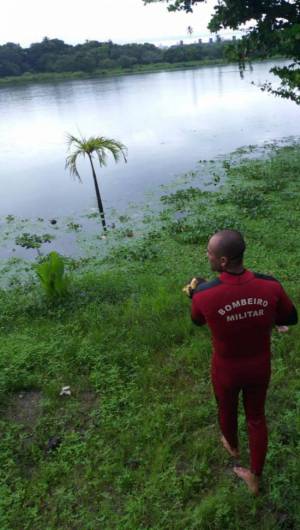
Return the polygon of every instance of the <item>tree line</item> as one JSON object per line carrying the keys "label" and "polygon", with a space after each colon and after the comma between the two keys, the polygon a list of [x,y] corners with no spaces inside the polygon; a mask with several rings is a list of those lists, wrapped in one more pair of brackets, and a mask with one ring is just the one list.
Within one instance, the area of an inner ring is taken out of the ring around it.
{"label": "tree line", "polygon": [[[149,43],[140,44],[134,43],[121,45],[111,42],[86,41],[84,44],[70,45],[59,39],[50,39],[46,37],[40,42],[31,44],[28,48],[23,48],[18,44],[9,42],[0,46],[0,77],[13,76],[20,76],[25,73],[35,74],[42,73],[84,72],[89,74],[95,71],[122,68],[128,69],[138,65],[146,65],[160,63],[171,63],[196,61],[223,60],[230,60],[230,45],[233,41],[222,41],[218,39],[213,42],[205,43],[201,42],[190,44],[179,44],[165,48],[161,48]],[[252,53],[252,58],[264,57],[264,52],[257,49]]]}

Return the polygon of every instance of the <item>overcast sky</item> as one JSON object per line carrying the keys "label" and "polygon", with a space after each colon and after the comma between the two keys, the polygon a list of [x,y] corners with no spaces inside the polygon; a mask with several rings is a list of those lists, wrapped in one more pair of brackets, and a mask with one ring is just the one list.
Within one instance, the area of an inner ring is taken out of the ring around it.
{"label": "overcast sky", "polygon": [[[82,43],[86,40],[106,41],[110,39],[115,43],[136,42],[152,42],[156,44],[171,44],[181,39],[187,42],[192,42],[198,38],[208,39],[210,35],[206,27],[217,0],[208,0],[206,4],[196,6],[193,14],[187,14],[182,12],[172,13],[168,12],[165,3],[151,4],[144,7],[143,0],[11,0],[2,2],[0,14],[0,44],[11,42],[19,43],[22,47],[27,47],[33,42],[39,42],[46,36],[50,38],[59,38],[70,44]],[[193,36],[188,36],[187,29],[189,25],[193,28]]]}

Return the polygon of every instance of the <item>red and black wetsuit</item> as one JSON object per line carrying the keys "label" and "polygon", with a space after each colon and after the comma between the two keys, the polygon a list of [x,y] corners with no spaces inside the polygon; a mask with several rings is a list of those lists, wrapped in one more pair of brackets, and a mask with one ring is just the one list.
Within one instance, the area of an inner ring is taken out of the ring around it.
{"label": "red and black wetsuit", "polygon": [[297,311],[281,285],[275,278],[245,270],[241,274],[221,273],[219,278],[199,285],[192,298],[192,319],[195,324],[202,325],[207,323],[212,332],[213,352],[211,368],[212,383],[219,410],[219,420],[222,433],[233,449],[238,447],[237,424],[238,393],[242,389],[248,429],[251,460],[251,471],[257,475],[261,475],[267,450],[268,437],[264,411],[264,405],[271,372],[270,336],[273,325],[291,325],[297,323]]}

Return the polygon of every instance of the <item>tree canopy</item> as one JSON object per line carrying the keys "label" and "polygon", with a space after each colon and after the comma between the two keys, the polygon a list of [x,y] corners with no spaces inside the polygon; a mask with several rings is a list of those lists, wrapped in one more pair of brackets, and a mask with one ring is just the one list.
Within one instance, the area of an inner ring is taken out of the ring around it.
{"label": "tree canopy", "polygon": [[[208,26],[211,32],[216,32],[224,28],[237,29],[246,29],[246,33],[243,38],[232,45],[232,57],[243,63],[248,59],[254,49],[258,48],[265,51],[267,57],[275,48],[279,53],[292,61],[288,66],[282,67],[275,66],[270,70],[277,75],[281,83],[277,88],[266,83],[263,88],[282,97],[291,99],[300,105],[300,0],[218,0],[214,8],[214,12]],[[188,13],[193,11],[195,6],[204,2],[206,0],[143,0],[145,4],[156,2],[167,2],[169,11],[183,10]]]}

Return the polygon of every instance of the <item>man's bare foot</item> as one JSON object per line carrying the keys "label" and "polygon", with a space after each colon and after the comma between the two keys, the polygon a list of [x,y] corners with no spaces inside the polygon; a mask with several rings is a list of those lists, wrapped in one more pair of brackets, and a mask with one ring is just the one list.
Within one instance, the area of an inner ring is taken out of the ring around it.
{"label": "man's bare foot", "polygon": [[281,333],[285,333],[289,331],[289,327],[287,326],[276,326],[276,328],[277,332]]}
{"label": "man's bare foot", "polygon": [[231,447],[224,436],[222,434],[221,439],[221,441],[224,447],[231,456],[235,458],[239,458],[239,453],[238,449],[235,449],[231,448]]}
{"label": "man's bare foot", "polygon": [[248,488],[254,495],[258,495],[259,489],[259,478],[255,475],[248,469],[242,467],[238,467],[236,465],[233,469],[234,473],[247,483]]}

